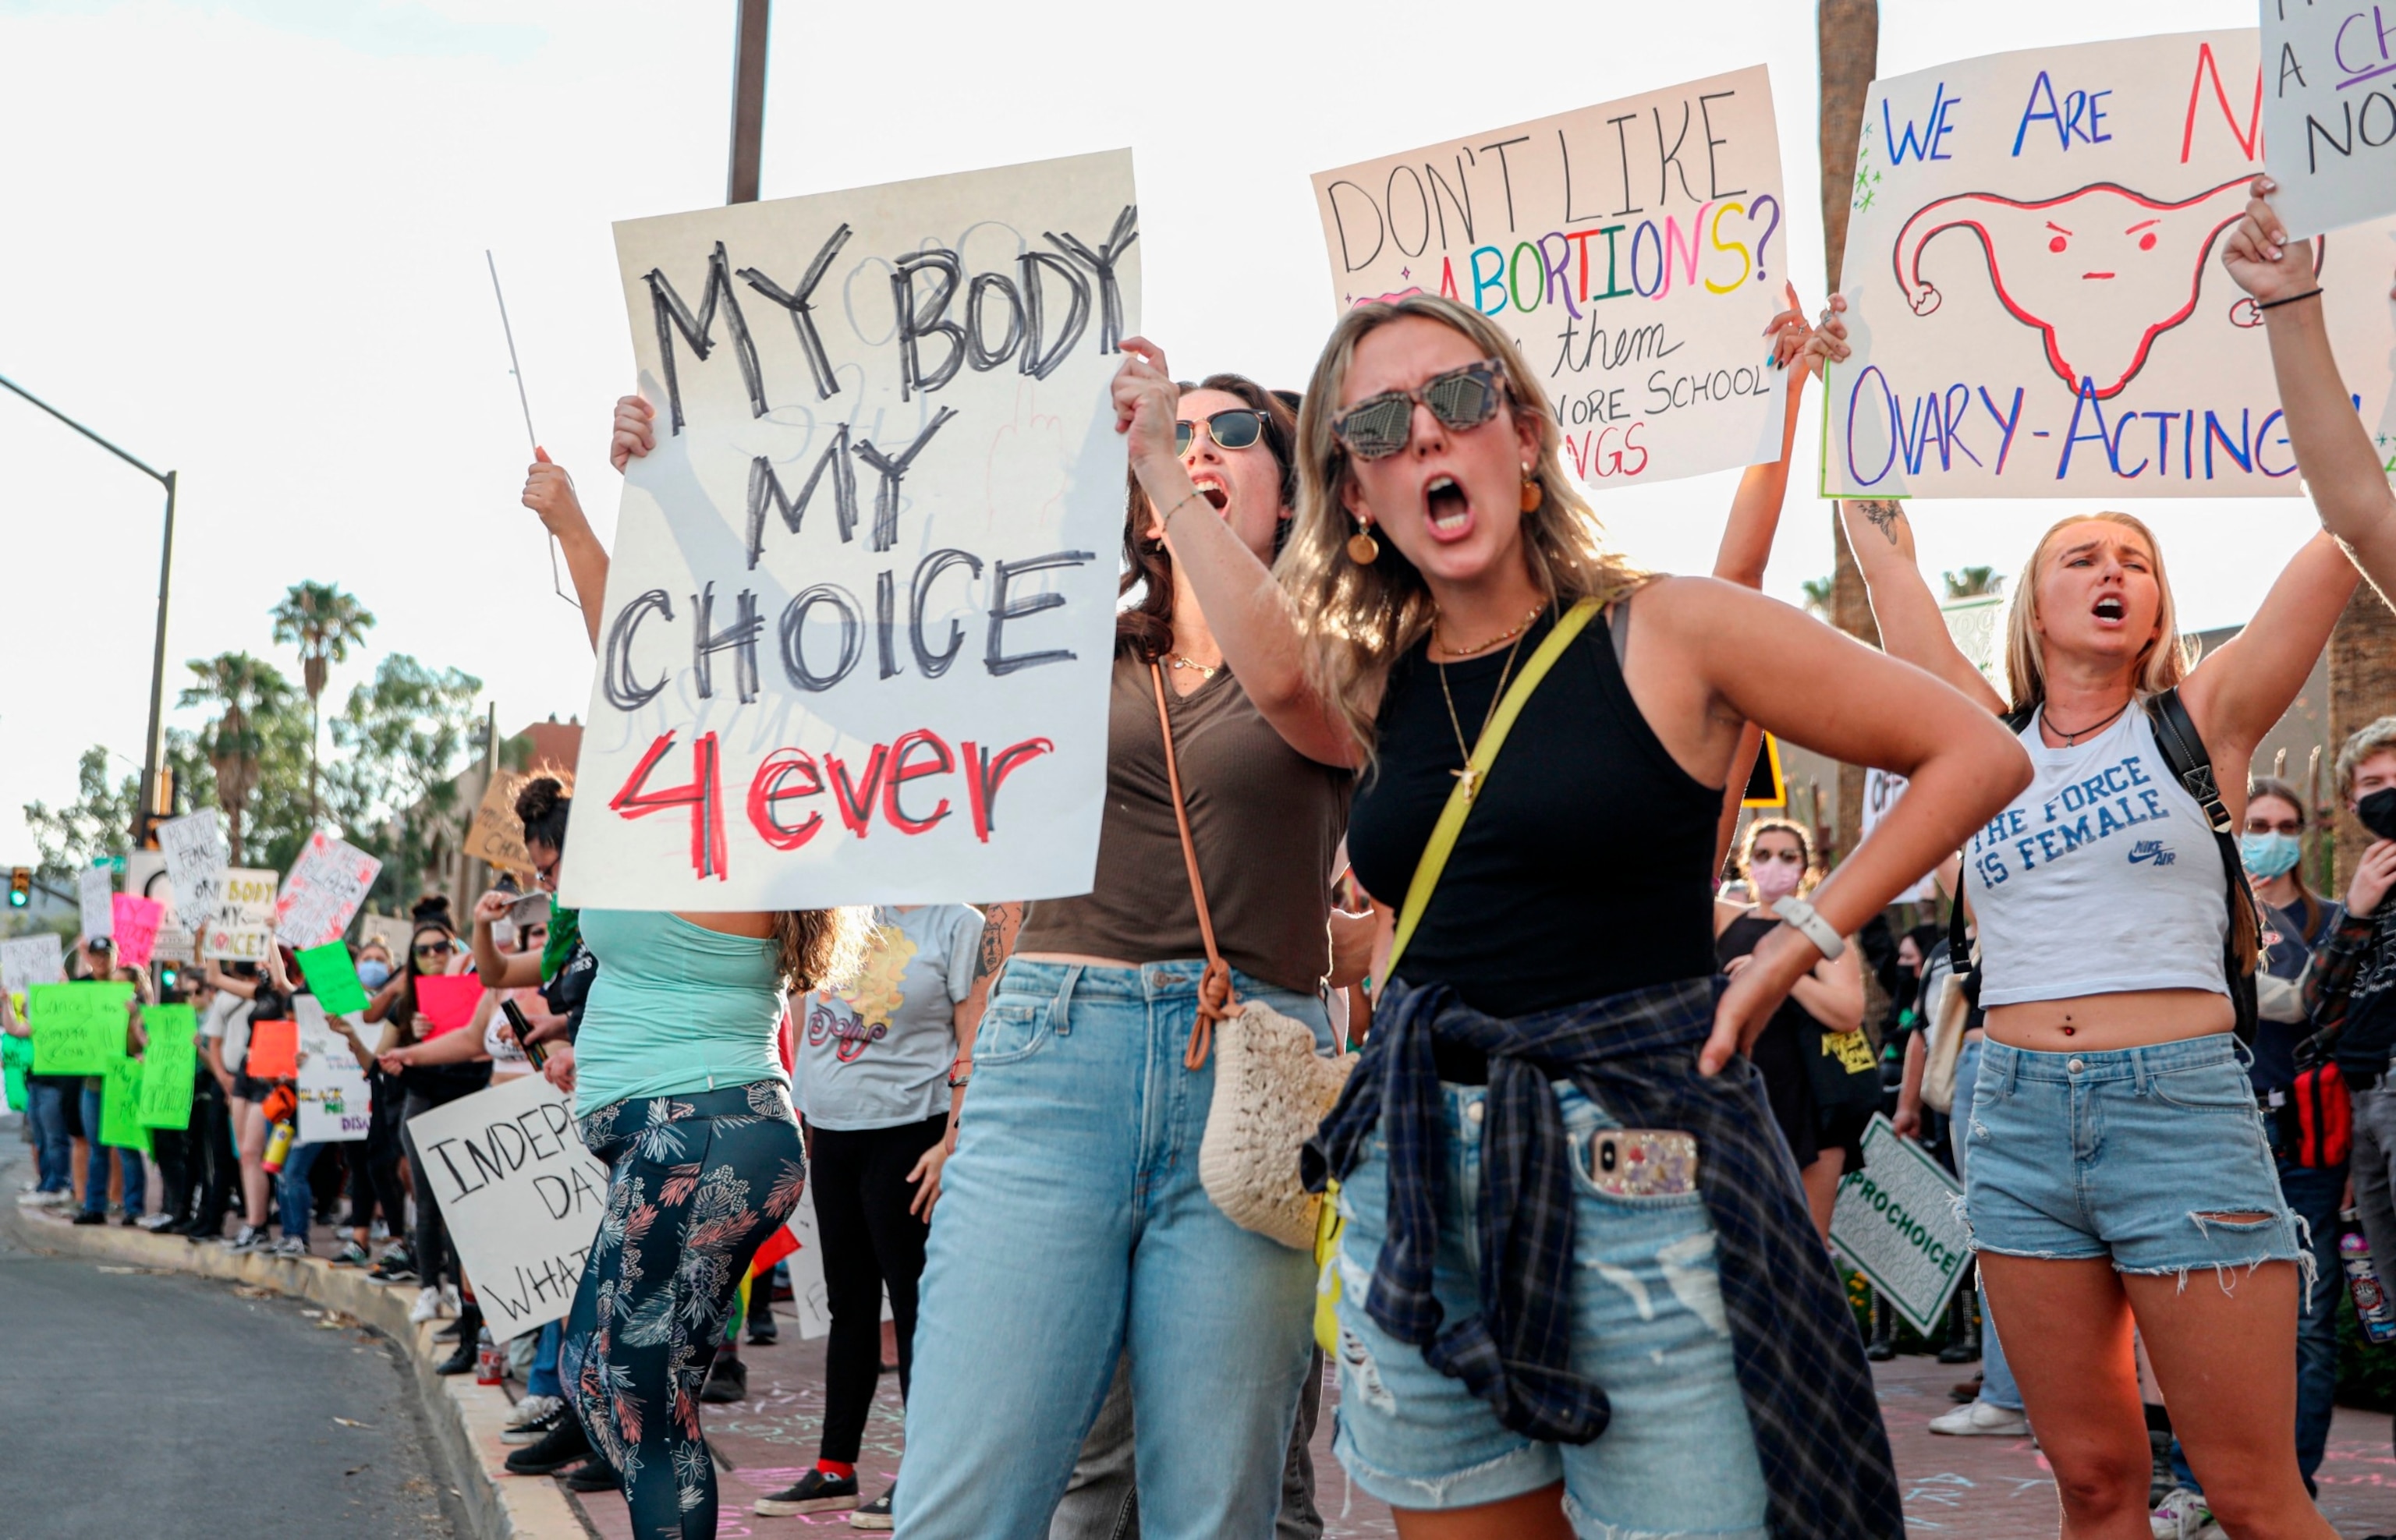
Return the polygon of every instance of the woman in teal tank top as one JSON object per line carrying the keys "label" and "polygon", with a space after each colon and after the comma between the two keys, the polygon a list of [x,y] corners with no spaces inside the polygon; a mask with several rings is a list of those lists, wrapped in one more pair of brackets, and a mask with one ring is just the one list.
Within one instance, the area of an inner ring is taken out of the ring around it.
{"label": "woman in teal tank top", "polygon": [[[832,976],[860,937],[854,917],[840,910],[687,914],[582,909],[580,935],[598,964],[575,1044],[572,1077],[579,1133],[611,1173],[607,1201],[567,1319],[560,1376],[595,1450],[618,1472],[636,1535],[712,1539],[717,1529],[714,1467],[699,1426],[699,1394],[753,1255],[798,1202],[805,1177],[803,1145],[777,1042],[785,992],[812,989]],[[609,559],[585,522],[565,473],[543,458],[531,468],[524,496],[565,550],[594,647]],[[615,458],[620,470],[632,442],[646,449],[646,417],[619,406]]]}

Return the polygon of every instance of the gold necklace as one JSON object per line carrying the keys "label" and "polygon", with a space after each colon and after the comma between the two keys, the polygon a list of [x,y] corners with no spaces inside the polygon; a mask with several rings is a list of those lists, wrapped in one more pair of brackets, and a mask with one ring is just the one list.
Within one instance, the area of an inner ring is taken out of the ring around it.
{"label": "gold necklace", "polygon": [[1187,670],[1197,672],[1203,681],[1210,680],[1221,670],[1221,663],[1212,667],[1202,665],[1179,653],[1169,653],[1166,660],[1175,670]]}
{"label": "gold necklace", "polygon": [[1523,619],[1513,627],[1471,647],[1458,648],[1445,644],[1438,637],[1438,617],[1435,614],[1431,640],[1434,646],[1445,653],[1451,660],[1461,659],[1485,652],[1498,645],[1519,638],[1547,608],[1546,601],[1542,601],[1532,607]]}
{"label": "gold necklace", "polygon": [[1523,627],[1518,627],[1474,743],[1467,746],[1447,679],[1447,664],[1438,664],[1442,691],[1459,751],[1465,762],[1461,768],[1450,771],[1452,777],[1459,779],[1465,801],[1470,804],[1476,796],[1483,771],[1471,763],[1473,752],[1481,737],[1485,736],[1499,701],[1503,699],[1508,680],[1519,654],[1524,633],[1529,623],[1526,619]]}

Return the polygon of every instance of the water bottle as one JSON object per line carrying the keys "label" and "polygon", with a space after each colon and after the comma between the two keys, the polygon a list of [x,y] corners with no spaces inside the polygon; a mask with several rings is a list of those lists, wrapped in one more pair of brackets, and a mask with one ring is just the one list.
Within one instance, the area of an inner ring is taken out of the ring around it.
{"label": "water bottle", "polygon": [[497,1343],[488,1328],[485,1327],[479,1332],[476,1362],[476,1381],[477,1385],[496,1387],[501,1383],[505,1367],[504,1349]]}
{"label": "water bottle", "polygon": [[2396,1305],[2391,1303],[2376,1272],[2367,1238],[2358,1225],[2356,1210],[2347,1209],[2341,1214],[2342,1230],[2338,1245],[2341,1260],[2360,1325],[2371,1344],[2381,1345],[2396,1339]]}
{"label": "water bottle", "polygon": [[281,1121],[273,1124],[262,1161],[263,1170],[271,1174],[280,1174],[295,1136],[296,1130],[290,1122]]}

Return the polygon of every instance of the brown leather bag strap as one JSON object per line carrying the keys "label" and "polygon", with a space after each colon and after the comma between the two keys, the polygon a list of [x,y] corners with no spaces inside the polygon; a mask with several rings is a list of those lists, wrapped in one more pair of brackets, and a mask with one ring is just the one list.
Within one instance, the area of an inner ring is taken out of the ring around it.
{"label": "brown leather bag strap", "polygon": [[1210,1050],[1214,1022],[1228,1018],[1237,1009],[1229,969],[1218,948],[1181,790],[1161,668],[1151,659],[1151,668],[1170,790],[1193,901],[1207,960],[1200,984],[1196,1016],[1184,1067],[1193,1070],[1204,1065]]}

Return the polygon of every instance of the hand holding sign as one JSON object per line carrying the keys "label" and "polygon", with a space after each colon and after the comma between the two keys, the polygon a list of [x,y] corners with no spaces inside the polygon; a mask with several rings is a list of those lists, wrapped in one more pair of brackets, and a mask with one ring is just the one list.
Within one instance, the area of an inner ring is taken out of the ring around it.
{"label": "hand holding sign", "polygon": [[431,1025],[428,1039],[469,1025],[484,992],[482,980],[474,976],[419,976],[414,984],[417,1010]]}

